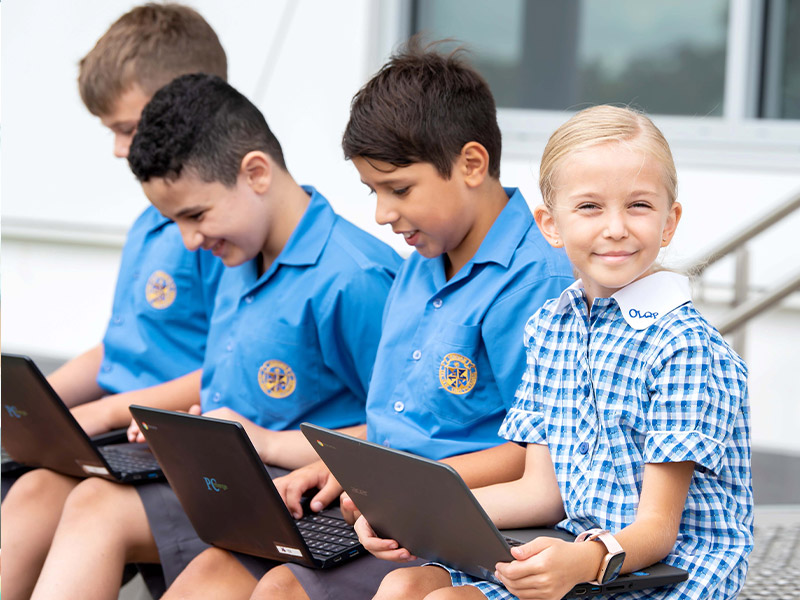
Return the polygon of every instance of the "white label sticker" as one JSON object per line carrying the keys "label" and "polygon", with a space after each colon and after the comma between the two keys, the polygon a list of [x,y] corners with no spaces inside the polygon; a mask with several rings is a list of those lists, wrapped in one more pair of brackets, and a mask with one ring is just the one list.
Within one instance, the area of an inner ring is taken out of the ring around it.
{"label": "white label sticker", "polygon": [[83,464],[81,464],[82,469],[87,473],[91,475],[109,475],[109,471],[105,467]]}
{"label": "white label sticker", "polygon": [[302,552],[298,549],[279,545],[275,544],[276,548],[280,553],[293,556],[302,557]]}

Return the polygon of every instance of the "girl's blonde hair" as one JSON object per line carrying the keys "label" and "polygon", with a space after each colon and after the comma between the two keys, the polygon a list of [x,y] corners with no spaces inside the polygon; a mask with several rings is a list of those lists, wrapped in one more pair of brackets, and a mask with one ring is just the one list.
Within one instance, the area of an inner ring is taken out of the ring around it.
{"label": "girl's blonde hair", "polygon": [[582,110],[577,113],[555,131],[550,138],[545,148],[541,162],[539,184],[545,205],[549,208],[553,208],[556,189],[555,182],[559,169],[570,154],[600,144],[614,142],[622,143],[642,151],[654,158],[663,168],[665,185],[671,207],[677,196],[677,174],[670,148],[662,133],[647,116],[628,107],[616,107],[608,105],[601,105]]}

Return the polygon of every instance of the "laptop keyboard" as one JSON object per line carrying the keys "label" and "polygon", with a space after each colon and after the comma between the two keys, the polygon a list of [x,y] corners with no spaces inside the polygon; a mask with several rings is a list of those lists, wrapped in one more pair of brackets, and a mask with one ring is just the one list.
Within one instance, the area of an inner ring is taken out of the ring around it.
{"label": "laptop keyboard", "polygon": [[792,522],[759,526],[757,516],[754,531],[754,548],[750,558],[748,575],[742,591],[739,596],[739,600],[756,600],[760,599],[781,600],[800,599],[800,590],[797,583],[800,576],[800,522]]}
{"label": "laptop keyboard", "polygon": [[358,538],[352,526],[342,519],[316,514],[310,514],[295,522],[315,559],[324,560],[343,551],[353,548],[359,544]]}
{"label": "laptop keyboard", "polygon": [[125,445],[121,446],[110,445],[112,446],[102,446],[97,448],[106,460],[111,468],[116,472],[123,473],[137,473],[158,470],[160,468],[155,458],[149,451],[144,448],[140,449]]}

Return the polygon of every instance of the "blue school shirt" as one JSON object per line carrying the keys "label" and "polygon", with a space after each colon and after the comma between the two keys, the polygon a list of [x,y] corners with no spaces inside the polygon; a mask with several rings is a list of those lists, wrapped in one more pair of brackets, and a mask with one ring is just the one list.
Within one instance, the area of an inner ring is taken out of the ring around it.
{"label": "blue school shirt", "polygon": [[309,206],[279,256],[259,278],[257,260],[226,270],[221,281],[208,339],[208,349],[204,360],[201,396],[203,413],[224,405],[263,427],[275,430],[294,429],[306,420],[326,427],[341,427],[364,423],[364,402],[381,329],[381,314],[394,274],[402,260],[390,247],[336,215],[325,198],[310,186],[302,188],[311,196]]}
{"label": "blue school shirt", "polygon": [[573,281],[571,267],[563,251],[553,249],[542,236],[520,191],[508,188],[508,202],[485,237],[474,257],[447,282],[443,255],[429,260],[415,252],[406,260],[393,285],[384,313],[383,330],[367,401],[368,440],[435,459],[489,448],[502,442],[496,431],[512,402],[525,365],[522,337],[525,322],[547,299],[555,297]]}
{"label": "blue school shirt", "polygon": [[645,463],[694,461],[696,465],[675,545],[664,562],[690,571],[689,580],[674,587],[627,593],[625,599],[734,599],[743,584],[752,547],[753,501],[751,485],[749,418],[746,365],[691,304],[686,277],[662,271],[632,283],[608,298],[596,298],[589,312],[580,282],[564,291],[560,298],[547,303],[526,325],[527,369],[513,406],[499,433],[513,441],[547,444],[553,460],[567,518],[558,525],[576,534],[595,526],[615,533],[635,521]]}
{"label": "blue school shirt", "polygon": [[163,383],[199,369],[203,361],[210,318],[217,286],[225,266],[208,251],[189,252],[185,247],[178,226],[162,215],[151,205],[137,219],[129,231],[123,250],[110,320],[103,341],[104,355],[97,378],[98,384],[110,393],[120,393]]}

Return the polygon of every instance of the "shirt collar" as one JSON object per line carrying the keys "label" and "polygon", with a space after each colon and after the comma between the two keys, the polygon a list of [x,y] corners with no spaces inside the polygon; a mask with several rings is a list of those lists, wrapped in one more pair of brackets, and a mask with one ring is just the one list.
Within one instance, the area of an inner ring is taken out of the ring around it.
{"label": "shirt collar", "polygon": [[145,211],[147,220],[147,229],[148,233],[153,232],[173,222],[171,220],[165,217],[151,204]]}
{"label": "shirt collar", "polygon": [[[676,308],[691,300],[689,281],[687,277],[679,274],[667,271],[660,271],[636,281],[621,289],[610,297],[616,301],[625,320],[633,328],[639,330],[645,329]],[[583,285],[581,280],[577,280],[562,292],[556,305],[556,312],[564,309],[576,295],[582,295]]]}
{"label": "shirt collar", "polygon": [[327,200],[312,186],[302,186],[303,190],[310,195],[310,202],[304,214],[280,254],[276,259],[275,263],[297,266],[312,265],[316,263],[326,244],[335,221],[336,215]]}
{"label": "shirt collar", "polygon": [[517,249],[533,222],[533,218],[527,203],[518,188],[503,188],[510,199],[490,228],[478,249],[471,262],[475,264],[494,262],[503,266],[508,267]]}

